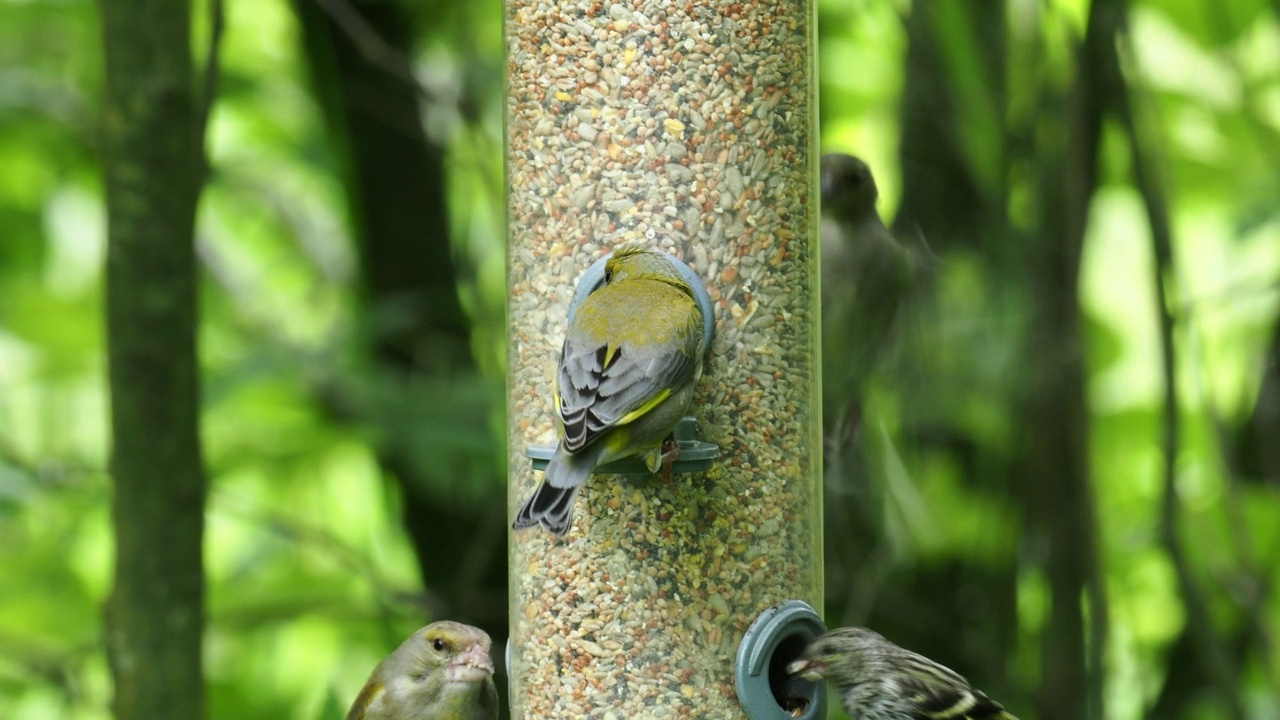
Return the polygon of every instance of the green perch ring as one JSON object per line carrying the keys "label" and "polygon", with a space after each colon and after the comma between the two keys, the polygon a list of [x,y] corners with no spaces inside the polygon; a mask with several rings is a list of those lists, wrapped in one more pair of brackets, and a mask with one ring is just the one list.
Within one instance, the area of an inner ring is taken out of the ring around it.
{"label": "green perch ring", "polygon": [[[692,416],[684,416],[677,424],[673,433],[679,449],[678,457],[672,465],[673,474],[701,472],[708,470],[721,453],[718,445],[699,440],[696,419]],[[641,457],[634,456],[607,463],[596,468],[593,473],[602,474],[647,475],[652,474]],[[556,450],[557,444],[527,445],[526,454],[531,460],[534,470],[544,470]]]}
{"label": "green perch ring", "polygon": [[[674,474],[701,472],[709,469],[720,454],[719,445],[699,440],[697,422],[693,416],[686,416],[676,425],[673,435],[679,447],[679,454],[671,469]],[[676,257],[664,252],[668,260],[693,290],[703,317],[705,347],[709,352],[714,333],[714,305],[702,279],[687,265]],[[578,308],[585,298],[604,284],[605,266],[612,253],[599,259],[589,267],[579,280],[568,311],[568,323],[572,322]],[[628,457],[598,467],[592,472],[600,474],[652,475],[641,457]],[[544,470],[556,448],[557,444],[527,445],[526,452],[535,470]]]}
{"label": "green perch ring", "polygon": [[800,656],[809,642],[826,632],[826,626],[812,607],[803,601],[793,599],[770,607],[761,613],[747,630],[740,643],[735,663],[735,689],[741,706],[751,720],[784,720],[791,717],[818,720],[826,717],[826,690],[821,683],[787,676],[786,667]]}

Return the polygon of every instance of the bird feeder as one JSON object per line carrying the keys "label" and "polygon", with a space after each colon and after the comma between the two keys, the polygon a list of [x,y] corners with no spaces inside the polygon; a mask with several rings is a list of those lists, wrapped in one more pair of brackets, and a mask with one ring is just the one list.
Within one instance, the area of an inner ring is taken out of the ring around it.
{"label": "bird feeder", "polygon": [[647,243],[676,257],[704,290],[714,324],[704,372],[689,412],[693,419],[676,430],[681,452],[670,481],[627,465],[599,468],[579,494],[572,527],[562,539],[535,527],[510,534],[510,673],[512,718],[824,718],[822,688],[788,680],[780,670],[819,632],[822,591],[821,412],[818,360],[817,181],[814,4],[803,0],[602,2],[555,0],[506,0],[507,83],[509,516],[535,487],[554,442],[553,379],[570,309],[597,286],[592,267],[624,243]]}

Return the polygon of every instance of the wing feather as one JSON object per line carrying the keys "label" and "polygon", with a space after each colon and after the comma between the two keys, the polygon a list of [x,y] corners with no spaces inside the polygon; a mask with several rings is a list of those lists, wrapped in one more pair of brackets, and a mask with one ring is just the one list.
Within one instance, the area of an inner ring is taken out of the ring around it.
{"label": "wing feather", "polygon": [[980,691],[972,688],[964,677],[941,665],[908,651],[903,651],[908,656],[902,681],[903,693],[912,698],[912,706],[918,710],[914,720],[1000,720],[1007,717],[1003,707]]}
{"label": "wing feather", "polygon": [[349,710],[345,720],[365,720],[366,715],[366,711],[372,704],[385,690],[383,684],[370,679],[361,690]]}

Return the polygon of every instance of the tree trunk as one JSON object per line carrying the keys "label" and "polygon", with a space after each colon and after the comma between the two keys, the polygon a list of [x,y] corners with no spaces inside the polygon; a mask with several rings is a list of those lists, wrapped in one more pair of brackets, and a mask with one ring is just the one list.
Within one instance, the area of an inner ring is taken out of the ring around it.
{"label": "tree trunk", "polygon": [[108,238],[106,289],[112,440],[113,512],[116,546],[114,585],[107,607],[108,650],[115,689],[113,710],[117,718],[200,718],[205,715],[201,655],[204,612],[202,550],[206,488],[198,428],[199,398],[196,341],[197,313],[194,224],[203,167],[191,52],[189,3],[166,0],[102,0],[106,71],[104,129]]}
{"label": "tree trunk", "polygon": [[1028,480],[1026,500],[1033,528],[1032,540],[1041,552],[1050,590],[1050,613],[1041,643],[1042,677],[1037,699],[1041,717],[1052,720],[1102,719],[1108,615],[1099,547],[1101,543],[1089,468],[1086,345],[1081,319],[1079,292],[1080,265],[1090,203],[1096,188],[1097,162],[1108,82],[1105,53],[1118,27],[1115,13],[1094,5],[1084,41],[1078,49],[1075,81],[1060,105],[1042,108],[1046,123],[1065,122],[1045,135],[1056,139],[1040,149],[1043,171],[1040,180],[1042,212],[1031,246],[1030,273],[1034,313],[1025,356],[1030,381],[1024,390],[1027,424],[1024,462]]}

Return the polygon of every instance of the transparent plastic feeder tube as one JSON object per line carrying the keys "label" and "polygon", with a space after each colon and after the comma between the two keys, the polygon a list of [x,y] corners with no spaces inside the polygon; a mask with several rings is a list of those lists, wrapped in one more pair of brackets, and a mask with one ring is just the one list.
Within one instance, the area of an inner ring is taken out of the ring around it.
{"label": "transparent plastic feeder tube", "polygon": [[537,527],[509,534],[512,717],[517,718],[746,718],[734,690],[734,656],[746,628],[768,607],[792,598],[822,609],[821,415],[818,364],[817,154],[813,3],[799,0],[628,2],[508,0],[506,7],[507,80],[509,517],[542,479],[524,452],[529,445],[554,442],[553,378],[577,279],[596,260],[626,242],[647,242],[684,260],[703,279],[715,307],[715,334],[690,413],[697,417],[702,439],[719,444],[721,456],[709,470],[673,476],[593,475],[579,495],[572,528],[562,540]]}

